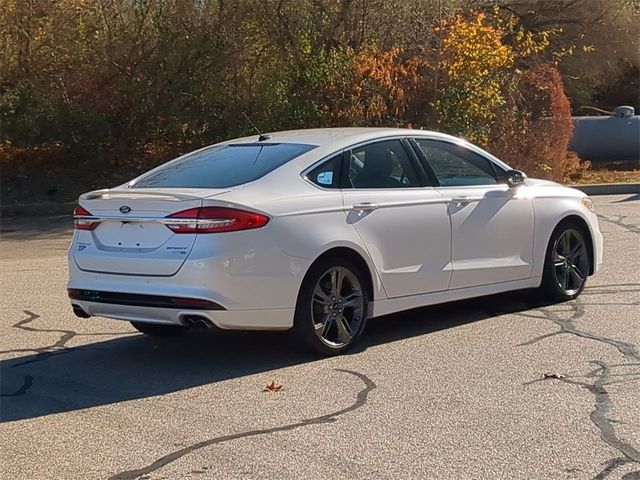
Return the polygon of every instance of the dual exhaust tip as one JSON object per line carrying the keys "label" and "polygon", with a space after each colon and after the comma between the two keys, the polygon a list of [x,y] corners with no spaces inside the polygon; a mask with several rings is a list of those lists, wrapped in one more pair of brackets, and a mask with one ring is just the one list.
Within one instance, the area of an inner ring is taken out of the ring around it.
{"label": "dual exhaust tip", "polygon": [[208,319],[202,316],[192,315],[185,317],[183,321],[183,325],[191,329],[198,329],[205,330],[214,328],[213,323]]}

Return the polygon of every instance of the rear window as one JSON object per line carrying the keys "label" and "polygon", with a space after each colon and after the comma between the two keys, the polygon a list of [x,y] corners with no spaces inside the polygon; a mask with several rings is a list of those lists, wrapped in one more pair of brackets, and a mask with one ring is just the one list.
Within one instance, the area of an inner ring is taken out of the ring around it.
{"label": "rear window", "polygon": [[311,150],[317,146],[302,144],[272,143],[255,144],[236,144],[211,147],[191,154],[179,160],[170,162],[149,173],[142,176],[128,186],[142,188],[167,187],[192,188],[226,188],[240,185],[260,178],[291,160]]}

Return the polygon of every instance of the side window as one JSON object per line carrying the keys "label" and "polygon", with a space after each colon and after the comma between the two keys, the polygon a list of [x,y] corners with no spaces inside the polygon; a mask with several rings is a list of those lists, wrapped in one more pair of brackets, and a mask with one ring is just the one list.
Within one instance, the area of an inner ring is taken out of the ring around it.
{"label": "side window", "polygon": [[307,174],[306,178],[318,186],[324,188],[339,188],[341,166],[342,162],[342,153],[339,154],[324,162]]}
{"label": "side window", "polygon": [[348,178],[353,188],[395,188],[420,187],[418,176],[403,145],[400,140],[389,140],[354,148],[351,152],[349,164]]}
{"label": "side window", "polygon": [[441,186],[489,185],[498,183],[493,165],[489,160],[461,146],[433,140],[415,139],[426,160],[434,172]]}

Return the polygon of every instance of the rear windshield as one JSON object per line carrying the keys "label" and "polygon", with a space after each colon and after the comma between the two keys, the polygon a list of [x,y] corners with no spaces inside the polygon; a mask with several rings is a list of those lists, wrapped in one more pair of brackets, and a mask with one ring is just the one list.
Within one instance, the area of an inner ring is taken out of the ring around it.
{"label": "rear windshield", "polygon": [[236,144],[211,147],[191,154],[179,160],[170,162],[132,182],[129,187],[143,188],[166,187],[197,188],[226,188],[240,185],[260,178],[291,160],[311,150],[317,146],[302,144],[272,143],[255,144]]}

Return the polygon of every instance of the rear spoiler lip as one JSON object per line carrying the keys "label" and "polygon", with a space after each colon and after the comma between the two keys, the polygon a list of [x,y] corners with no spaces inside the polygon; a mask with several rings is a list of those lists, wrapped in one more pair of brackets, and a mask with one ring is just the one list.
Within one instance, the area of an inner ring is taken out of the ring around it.
{"label": "rear spoiler lip", "polygon": [[220,190],[212,194],[211,190],[203,189],[194,189],[194,194],[186,193],[171,193],[164,191],[154,191],[154,189],[132,189],[128,190],[110,189],[102,189],[83,194],[78,198],[81,200],[95,200],[99,199],[106,200],[115,199],[113,200],[132,199],[161,200],[175,201],[192,200],[199,200],[229,192],[231,190]]}

